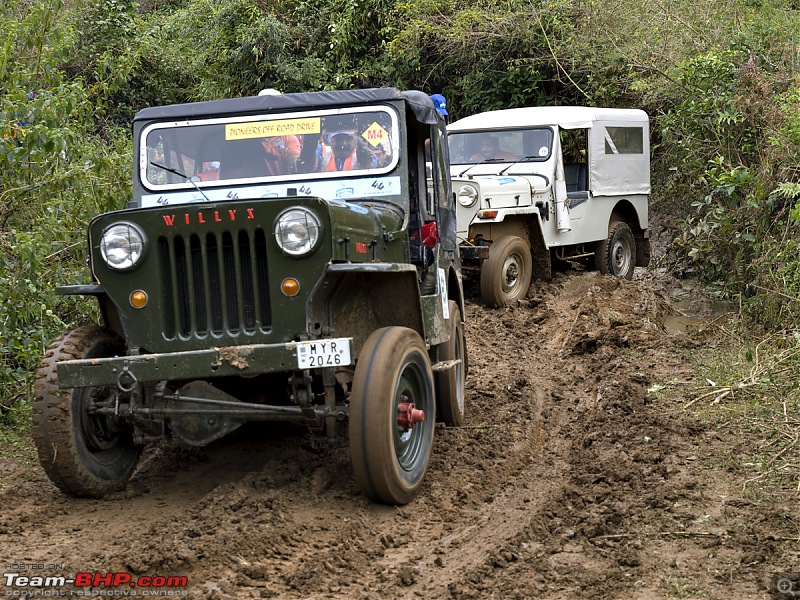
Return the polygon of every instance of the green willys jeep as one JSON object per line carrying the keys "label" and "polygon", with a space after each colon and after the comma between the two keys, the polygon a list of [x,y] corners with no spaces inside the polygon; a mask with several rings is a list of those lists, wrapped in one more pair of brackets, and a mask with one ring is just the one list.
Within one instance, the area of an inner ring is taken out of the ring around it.
{"label": "green willys jeep", "polygon": [[[94,217],[88,227],[90,283],[57,288],[60,294],[96,297],[103,324],[82,326],[63,334],[48,348],[36,376],[32,431],[45,472],[65,494],[98,498],[127,484],[144,445],[174,436],[195,447],[208,444],[250,421],[288,421],[304,424],[326,445],[348,437],[355,478],[366,496],[382,503],[405,504],[418,493],[430,459],[436,418],[454,426],[463,422],[467,356],[463,321],[464,307],[445,123],[423,92],[371,89],[247,97],[144,109],[134,117],[133,199],[125,209]],[[432,185],[426,184],[426,150],[432,163]]]}

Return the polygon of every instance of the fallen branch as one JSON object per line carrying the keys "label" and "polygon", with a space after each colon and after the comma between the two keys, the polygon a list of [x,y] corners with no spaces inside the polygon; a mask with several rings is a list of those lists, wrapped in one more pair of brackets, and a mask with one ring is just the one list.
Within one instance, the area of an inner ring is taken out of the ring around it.
{"label": "fallen branch", "polygon": [[786,452],[792,448],[797,445],[798,441],[800,441],[800,434],[796,435],[791,443],[787,445],[772,457],[767,465],[768,468],[772,467],[776,460],[783,456]]}
{"label": "fallen branch", "polygon": [[741,383],[723,388],[716,388],[697,397],[684,405],[684,408],[688,408],[700,400],[713,396],[718,396],[710,404],[717,404],[725,397],[732,394],[736,391],[746,389],[760,384],[760,382],[751,382],[749,383]]}

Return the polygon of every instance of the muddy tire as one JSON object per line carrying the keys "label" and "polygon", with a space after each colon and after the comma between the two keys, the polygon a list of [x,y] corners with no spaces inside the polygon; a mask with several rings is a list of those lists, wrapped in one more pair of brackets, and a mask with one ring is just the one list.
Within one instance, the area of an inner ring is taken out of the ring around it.
{"label": "muddy tire", "polygon": [[636,262],[636,243],[630,227],[625,223],[612,221],[609,226],[609,234],[607,239],[597,243],[594,262],[600,272],[604,274],[611,274],[622,279],[628,280],[632,279]]}
{"label": "muddy tire", "polygon": [[457,365],[443,371],[436,372],[434,376],[435,380],[438,418],[448,426],[459,426],[464,423],[465,401],[465,380],[468,368],[464,326],[458,304],[452,299],[449,303],[450,323],[450,340],[437,347],[438,353],[437,360],[441,362],[452,361],[460,361]]}
{"label": "muddy tire", "polygon": [[[396,505],[406,504],[413,499],[422,483],[431,457],[435,420],[435,398],[433,377],[429,358],[423,341],[415,331],[404,327],[386,327],[372,333],[359,353],[350,400],[349,423],[349,441],[351,458],[357,482],[366,496],[375,501]],[[421,410],[423,415],[412,411]]]}
{"label": "muddy tire", "polygon": [[526,296],[532,278],[532,260],[530,246],[526,241],[517,236],[510,236],[493,243],[490,249],[489,258],[485,260],[482,266],[480,278],[481,295],[485,303],[491,307],[498,308],[509,304]]}
{"label": "muddy tire", "polygon": [[129,479],[138,460],[140,449],[133,442],[131,426],[120,419],[88,413],[88,406],[91,401],[99,402],[110,397],[111,391],[108,387],[71,388],[63,389],[58,388],[56,367],[59,362],[67,360],[110,357],[125,354],[125,345],[119,337],[108,329],[96,326],[83,326],[59,336],[47,349],[36,375],[34,390],[32,432],[41,463],[47,475],[60,490],[71,496],[98,498],[123,487]]}

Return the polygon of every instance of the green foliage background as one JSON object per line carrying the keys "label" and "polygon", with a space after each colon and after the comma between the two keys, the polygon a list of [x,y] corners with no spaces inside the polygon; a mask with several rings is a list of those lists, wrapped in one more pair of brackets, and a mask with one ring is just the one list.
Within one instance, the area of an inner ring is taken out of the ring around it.
{"label": "green foliage background", "polygon": [[795,0],[685,0],[641,2],[637,0],[279,0],[0,0],[0,293],[0,405],[27,394],[44,346],[65,328],[97,318],[92,302],[56,297],[56,285],[86,282],[85,224],[93,214],[123,207],[129,195],[132,168],[129,124],[134,113],[145,106],[252,94],[267,86],[286,92],[388,85],[445,93],[453,118],[491,109],[541,104],[587,104],[643,108],[651,115],[653,156],[653,206],[659,213],[682,216],[684,228],[674,245],[677,259],[740,300],[744,311],[766,329],[796,329],[800,324],[800,175],[797,168],[800,149],[800,16]]}

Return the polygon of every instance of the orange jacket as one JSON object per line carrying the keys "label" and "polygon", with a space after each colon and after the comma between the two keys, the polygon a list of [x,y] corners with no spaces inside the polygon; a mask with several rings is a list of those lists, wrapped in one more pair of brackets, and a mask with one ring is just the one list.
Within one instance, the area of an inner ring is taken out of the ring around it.
{"label": "orange jacket", "polygon": [[265,161],[267,169],[270,175],[285,175],[288,171],[288,166],[287,157],[299,157],[301,150],[301,145],[297,136],[293,135],[286,135],[267,138],[261,142],[268,156]]}
{"label": "orange jacket", "polygon": [[343,161],[343,165],[341,169],[337,169],[336,164],[336,160],[332,152],[325,168],[325,172],[329,172],[344,171],[353,170],[354,166],[354,161],[356,156],[355,152]]}

